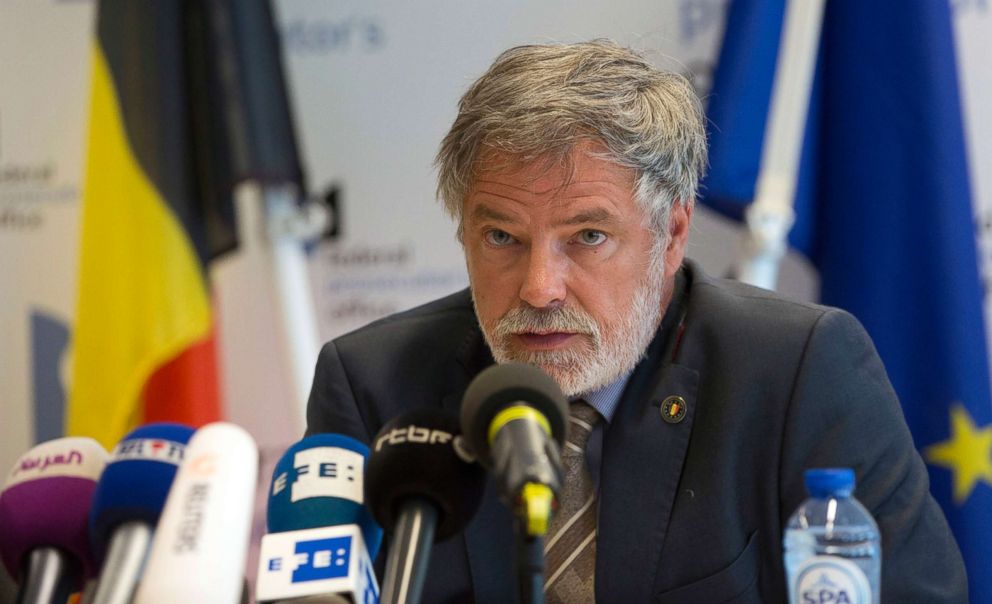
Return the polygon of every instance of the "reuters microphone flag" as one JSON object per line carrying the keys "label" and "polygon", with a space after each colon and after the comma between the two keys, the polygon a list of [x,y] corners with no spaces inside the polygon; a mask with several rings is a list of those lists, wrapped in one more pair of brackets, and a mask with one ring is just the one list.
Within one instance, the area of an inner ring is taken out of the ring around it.
{"label": "reuters microphone flag", "polygon": [[190,89],[187,20],[182,3],[101,1],[98,8],[93,49],[86,168],[81,220],[80,262],[72,376],[67,414],[67,433],[92,436],[108,448],[138,423],[172,421],[198,426],[221,418],[215,346],[215,325],[204,267],[208,259],[202,167],[198,173],[194,143],[194,112]]}

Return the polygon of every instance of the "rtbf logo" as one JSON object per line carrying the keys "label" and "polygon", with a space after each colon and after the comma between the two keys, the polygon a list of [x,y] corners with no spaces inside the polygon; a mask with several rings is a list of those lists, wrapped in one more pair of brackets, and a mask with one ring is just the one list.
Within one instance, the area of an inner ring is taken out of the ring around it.
{"label": "rtbf logo", "polygon": [[384,444],[395,445],[407,443],[432,444],[440,443],[445,444],[452,440],[453,436],[451,433],[440,430],[410,425],[403,427],[394,429],[380,437],[377,441],[375,447],[375,451],[379,452]]}
{"label": "rtbf logo", "polygon": [[[348,499],[360,504],[364,503],[363,496],[363,488],[364,456],[357,452],[336,447],[315,447],[295,453],[292,472],[282,472],[274,478],[272,488],[272,497],[277,495],[290,486],[292,503],[313,497],[336,497]],[[293,479],[290,485],[290,475]]]}
{"label": "rtbf logo", "polygon": [[[294,556],[289,562],[293,567],[291,582],[296,583],[341,578],[347,577],[349,568],[352,540],[350,536],[298,542],[294,549]],[[284,560],[277,557],[269,560],[268,569],[272,571],[282,571]]]}

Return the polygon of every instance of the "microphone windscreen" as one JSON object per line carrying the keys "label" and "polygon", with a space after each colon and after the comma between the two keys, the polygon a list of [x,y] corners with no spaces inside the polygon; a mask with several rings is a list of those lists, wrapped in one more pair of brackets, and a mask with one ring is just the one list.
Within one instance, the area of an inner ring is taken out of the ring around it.
{"label": "microphone windscreen", "polygon": [[102,556],[115,528],[126,521],[140,521],[155,527],[178,469],[183,460],[185,448],[194,432],[193,428],[184,425],[171,423],[154,423],[137,428],[124,437],[111,452],[111,458],[97,486],[90,515],[90,530],[96,552]]}
{"label": "microphone windscreen", "polygon": [[88,515],[97,481],[107,462],[108,454],[94,439],[82,437],[66,437],[39,444],[20,457],[7,476],[0,499],[0,556],[11,577],[18,577],[28,553],[37,547],[55,547],[69,553],[81,563],[86,576],[94,576],[97,567],[91,552],[87,526]]}
{"label": "microphone windscreen", "polygon": [[386,423],[375,438],[366,479],[367,500],[377,520],[386,528],[392,530],[399,517],[403,501],[410,497],[423,497],[433,502],[440,511],[434,539],[439,542],[461,531],[473,517],[480,504],[485,484],[485,471],[459,448],[459,422],[456,416],[440,409],[422,408],[402,415]]}
{"label": "microphone windscreen", "polygon": [[483,463],[489,463],[490,447],[488,432],[491,422],[502,409],[517,403],[523,403],[539,411],[549,422],[553,438],[561,447],[565,442],[568,416],[568,404],[557,383],[543,371],[535,366],[519,363],[492,365],[477,375],[464,394],[460,415],[462,431],[470,446]]}
{"label": "microphone windscreen", "polygon": [[382,529],[374,520],[365,502],[363,487],[369,450],[364,444],[352,438],[337,434],[316,434],[305,438],[289,447],[274,469],[267,511],[268,532],[275,533],[357,523],[361,529],[370,558],[375,558],[382,540]]}

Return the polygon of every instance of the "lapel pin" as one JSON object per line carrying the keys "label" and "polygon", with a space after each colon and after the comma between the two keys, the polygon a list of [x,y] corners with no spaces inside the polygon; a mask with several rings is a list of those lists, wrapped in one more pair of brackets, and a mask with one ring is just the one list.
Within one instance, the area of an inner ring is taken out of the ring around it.
{"label": "lapel pin", "polygon": [[660,413],[663,420],[668,423],[673,424],[680,423],[685,417],[687,409],[686,401],[680,396],[669,396],[661,403]]}

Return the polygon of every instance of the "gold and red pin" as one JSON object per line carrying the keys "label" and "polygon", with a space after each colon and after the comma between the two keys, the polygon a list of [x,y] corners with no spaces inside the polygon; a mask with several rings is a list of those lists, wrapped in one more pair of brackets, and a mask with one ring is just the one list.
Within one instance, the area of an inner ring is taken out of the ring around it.
{"label": "gold and red pin", "polygon": [[660,413],[663,420],[668,423],[676,424],[682,421],[686,415],[687,407],[687,402],[680,396],[674,395],[666,398],[661,404]]}

